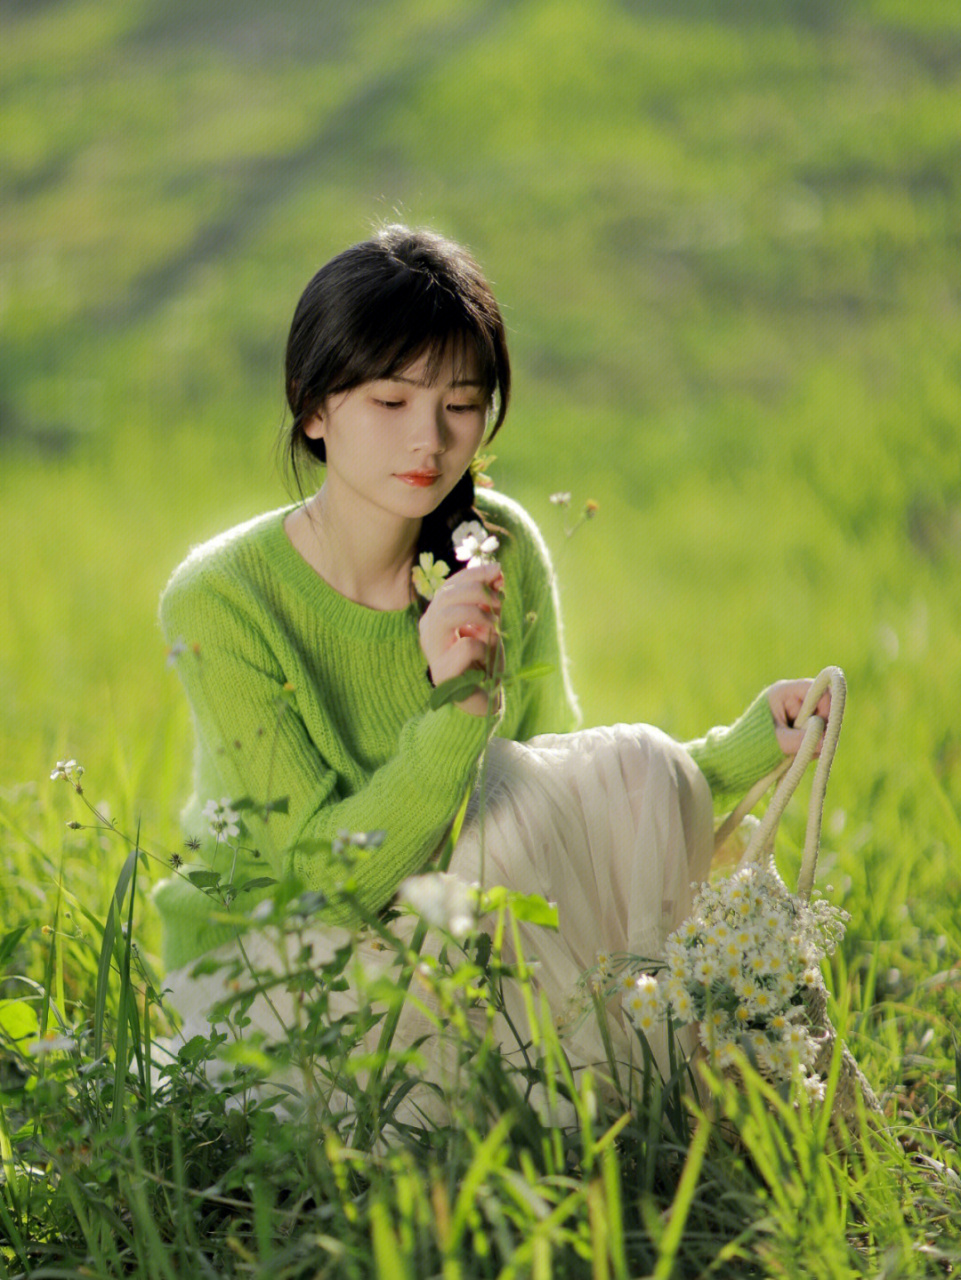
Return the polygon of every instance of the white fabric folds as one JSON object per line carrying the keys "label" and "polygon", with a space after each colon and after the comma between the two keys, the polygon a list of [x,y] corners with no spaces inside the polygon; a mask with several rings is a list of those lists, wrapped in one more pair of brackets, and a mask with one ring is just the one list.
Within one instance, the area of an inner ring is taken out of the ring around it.
{"label": "white fabric folds", "polygon": [[[490,745],[484,780],[475,790],[449,870],[463,879],[488,887],[499,884],[557,903],[559,930],[523,924],[520,929],[525,961],[536,962],[534,985],[560,1024],[583,975],[603,955],[661,958],[667,935],[691,912],[691,885],[708,877],[713,848],[713,814],[708,784],[685,750],[660,731],[647,725],[616,725],[564,735],[545,735],[523,744],[495,738]],[[402,1049],[424,1036],[425,1078],[449,1088],[458,1057],[449,1033],[423,1012],[417,979],[405,1004],[392,1048]],[[183,1037],[210,1033],[210,1010],[232,990],[228,968],[192,977],[193,964],[168,974],[165,984],[183,1020]],[[563,1045],[575,1071],[592,1065],[601,1079],[607,1074],[606,1058],[595,1015],[589,1011],[562,1032]],[[283,1022],[260,994],[247,1012],[251,1027],[277,1040],[294,1016],[294,997],[278,985],[269,996]],[[639,1043],[616,999],[610,1000],[608,1024],[618,1061],[639,1063]],[[245,936],[243,946],[254,966],[281,967],[277,936],[265,930]],[[442,1093],[424,1089],[408,1094],[404,1120],[443,1119]],[[327,927],[310,930],[314,959],[319,963],[351,938],[346,929]],[[394,958],[376,943],[361,943],[354,956],[369,978],[389,966]],[[517,1042],[504,1019],[497,1019],[494,1030],[505,1054],[517,1061]],[[515,1026],[527,1033],[525,1006],[516,989],[508,992],[508,1009]],[[357,1006],[355,989],[333,995],[333,1012],[348,1014]],[[662,1074],[668,1074],[667,1046],[663,1033],[651,1043]],[[411,937],[417,921],[406,916],[392,926],[403,938]],[[436,953],[444,939],[431,930],[425,949]],[[216,954],[228,962],[237,955],[237,944],[229,944]],[[377,1025],[363,1046],[372,1053],[381,1034]]]}

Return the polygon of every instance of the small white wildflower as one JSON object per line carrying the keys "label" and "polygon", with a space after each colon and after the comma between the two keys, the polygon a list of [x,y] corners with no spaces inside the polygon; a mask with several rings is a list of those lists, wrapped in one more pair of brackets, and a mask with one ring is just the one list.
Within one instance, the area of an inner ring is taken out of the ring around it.
{"label": "small white wildflower", "polygon": [[34,1057],[40,1056],[52,1052],[70,1052],[77,1048],[77,1042],[72,1036],[61,1034],[49,1033],[42,1038],[27,1045],[27,1052]]}
{"label": "small white wildflower", "polygon": [[767,957],[763,951],[756,951],[749,956],[748,961],[748,969],[756,978],[760,978],[768,974]]}
{"label": "small white wildflower", "polygon": [[795,1024],[790,1024],[782,1035],[782,1043],[793,1053],[800,1054],[805,1050],[808,1038],[805,1028]]}
{"label": "small white wildflower", "polygon": [[386,832],[382,830],[372,830],[374,831],[352,833],[347,836],[347,843],[354,847],[361,849],[377,849],[382,845],[386,837]]}
{"label": "small white wildflower", "polygon": [[653,975],[644,973],[637,976],[633,984],[641,998],[651,1003],[656,1002],[658,996],[659,986],[657,979]]}
{"label": "small white wildflower", "polygon": [[660,989],[657,979],[647,973],[638,976],[632,984],[631,990],[624,997],[622,1002],[632,1022],[642,1030],[647,1031],[653,1028],[660,1016]]}
{"label": "small white wildflower", "polygon": [[736,1059],[738,1051],[737,1041],[732,1038],[727,1038],[718,1041],[714,1048],[714,1059],[718,1066],[723,1068],[732,1064]]}
{"label": "small white wildflower", "polygon": [[473,931],[476,925],[476,909],[477,893],[475,888],[453,874],[440,872],[408,877],[399,886],[400,898],[431,926],[444,929],[456,937],[463,937]]}
{"label": "small white wildflower", "polygon": [[450,571],[449,567],[445,561],[441,560],[435,561],[432,552],[421,552],[419,559],[419,563],[412,568],[412,578],[414,589],[420,596],[428,601],[432,600]]}
{"label": "small white wildflower", "polygon": [[765,1016],[772,1012],[775,1006],[775,999],[773,993],[762,987],[758,987],[752,995],[750,1003],[755,1014]]}
{"label": "small white wildflower", "polygon": [[798,989],[795,977],[786,971],[776,976],[775,981],[775,990],[778,996],[779,1000],[783,1003],[791,999],[795,994]]}
{"label": "small white wildflower", "polygon": [[685,921],[678,931],[678,936],[685,941],[695,941],[699,937],[701,926],[701,921],[697,918],[693,916]]}
{"label": "small white wildflower", "polygon": [[218,802],[214,799],[209,800],[202,811],[202,816],[208,820],[209,831],[218,841],[223,838],[233,838],[239,836],[239,814],[230,807],[230,798],[224,797]]}
{"label": "small white wildflower", "polygon": [[499,546],[499,542],[479,521],[466,521],[457,526],[452,535],[456,558],[471,568],[485,564],[493,563],[495,554]]}
{"label": "small white wildflower", "polygon": [[77,782],[84,772],[84,768],[74,759],[63,761],[58,761],[54,770],[50,776],[51,780],[63,780],[71,782]]}
{"label": "small white wildflower", "polygon": [[549,496],[550,503],[558,506],[565,507],[570,504],[572,496],[570,492],[555,492]]}
{"label": "small white wildflower", "polygon": [[693,1021],[696,1015],[693,999],[688,991],[683,988],[671,996],[671,1004],[675,1018],[682,1023]]}
{"label": "small white wildflower", "polygon": [[806,1073],[802,1075],[802,1084],[805,1092],[810,1100],[815,1101],[823,1101],[825,1097],[826,1086],[824,1081],[818,1074],[808,1074]]}
{"label": "small white wildflower", "polygon": [[663,993],[665,1002],[670,1003],[679,995],[686,990],[685,984],[682,976],[672,974],[665,985]]}
{"label": "small white wildflower", "polygon": [[655,1011],[647,1008],[632,1008],[629,1004],[628,1011],[628,1015],[631,1021],[637,1029],[645,1033],[653,1031],[657,1025],[658,1019]]}
{"label": "small white wildflower", "polygon": [[755,989],[755,983],[752,977],[747,974],[741,973],[738,977],[732,984],[735,993],[741,1001],[747,1002],[752,996]]}
{"label": "small white wildflower", "polygon": [[346,851],[353,850],[366,850],[379,848],[383,843],[386,837],[386,832],[382,830],[376,830],[368,832],[352,832],[347,829],[339,829],[331,843],[332,854],[348,861],[355,861],[356,855],[349,853],[345,856]]}
{"label": "small white wildflower", "polygon": [[710,1037],[716,1036],[724,1027],[728,1020],[724,1010],[715,1009],[705,1016],[701,1023],[701,1027],[704,1034]]}

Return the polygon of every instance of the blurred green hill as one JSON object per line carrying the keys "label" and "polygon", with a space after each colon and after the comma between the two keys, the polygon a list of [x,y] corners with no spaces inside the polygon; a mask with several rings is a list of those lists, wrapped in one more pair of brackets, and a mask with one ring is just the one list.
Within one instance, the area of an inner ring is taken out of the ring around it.
{"label": "blurred green hill", "polygon": [[[587,720],[644,718],[686,737],[735,714],[761,684],[839,661],[852,679],[853,749],[899,768],[928,769],[958,802],[961,575],[961,16],[954,0],[738,0],[363,0],[359,3],[3,1],[0,145],[0,455],[4,561],[0,656],[2,785],[43,776],[58,755],[75,755],[171,813],[187,779],[188,723],[154,623],[158,591],[188,546],[233,521],[288,500],[271,458],[283,414],[281,362],[287,323],[302,286],[323,260],[385,219],[432,224],[471,245],[494,282],[512,332],[517,381],[514,409],[494,448],[496,482],[529,506],[557,554],[575,676]],[[560,489],[600,503],[599,517],[568,543],[548,495]]]}

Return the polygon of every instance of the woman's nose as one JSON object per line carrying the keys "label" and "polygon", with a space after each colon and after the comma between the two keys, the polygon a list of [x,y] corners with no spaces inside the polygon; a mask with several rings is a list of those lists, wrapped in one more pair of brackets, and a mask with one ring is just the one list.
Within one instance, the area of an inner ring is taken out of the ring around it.
{"label": "woman's nose", "polygon": [[447,446],[447,426],[442,409],[426,410],[418,416],[411,438],[411,447],[413,451],[425,451],[429,453],[443,453]]}

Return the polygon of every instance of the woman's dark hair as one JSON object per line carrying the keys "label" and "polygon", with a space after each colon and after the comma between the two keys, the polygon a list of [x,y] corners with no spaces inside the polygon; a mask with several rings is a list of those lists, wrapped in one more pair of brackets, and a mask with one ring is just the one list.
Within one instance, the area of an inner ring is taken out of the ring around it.
{"label": "woman's dark hair", "polygon": [[[368,240],[341,252],[317,272],[300,298],[292,322],[286,352],[286,395],[293,419],[283,441],[284,457],[302,493],[301,464],[325,460],[324,441],[307,438],[303,429],[329,396],[349,390],[365,382],[391,377],[427,354],[427,378],[435,377],[449,355],[457,365],[473,356],[488,401],[491,426],[486,439],[492,438],[504,421],[509,401],[511,375],[504,322],[490,286],[472,256],[459,245],[431,231],[390,224]],[[417,548],[454,565],[450,533],[464,519],[477,519],[473,479],[469,470],[439,507],[424,520]]]}

